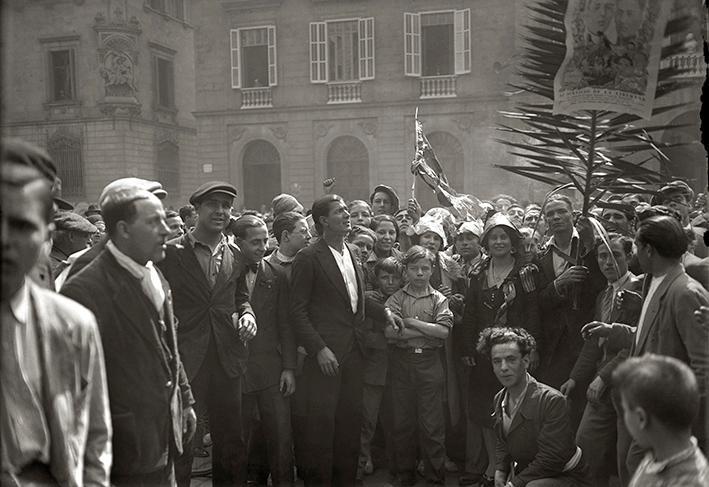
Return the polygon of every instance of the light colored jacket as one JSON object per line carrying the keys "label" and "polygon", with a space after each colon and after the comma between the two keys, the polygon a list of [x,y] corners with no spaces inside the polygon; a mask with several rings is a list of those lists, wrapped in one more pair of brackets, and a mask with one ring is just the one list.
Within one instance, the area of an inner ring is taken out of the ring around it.
{"label": "light colored jacket", "polygon": [[44,403],[44,410],[50,432],[50,471],[61,486],[108,486],[112,457],[110,412],[102,346],[95,317],[89,310],[72,300],[51,291],[46,290],[29,281],[32,308],[37,321],[43,384],[46,395]]}

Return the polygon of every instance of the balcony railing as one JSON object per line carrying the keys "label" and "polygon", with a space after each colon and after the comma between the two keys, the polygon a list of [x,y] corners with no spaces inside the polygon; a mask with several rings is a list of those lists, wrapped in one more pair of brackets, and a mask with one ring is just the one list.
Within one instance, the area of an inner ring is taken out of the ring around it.
{"label": "balcony railing", "polygon": [[704,77],[706,72],[707,65],[701,53],[694,53],[690,54],[682,54],[673,56],[661,63],[663,68],[670,66],[687,71],[678,76],[681,78],[691,78]]}
{"label": "balcony railing", "polygon": [[420,78],[420,99],[437,98],[443,98],[456,97],[456,77],[453,75],[446,75],[442,76],[429,76]]}
{"label": "balcony railing", "polygon": [[256,88],[241,88],[242,102],[241,109],[262,108],[268,108],[272,107],[272,94],[271,87],[260,87]]}
{"label": "balcony railing", "polygon": [[334,82],[328,83],[328,104],[361,103],[361,83],[358,81],[352,81],[350,82]]}

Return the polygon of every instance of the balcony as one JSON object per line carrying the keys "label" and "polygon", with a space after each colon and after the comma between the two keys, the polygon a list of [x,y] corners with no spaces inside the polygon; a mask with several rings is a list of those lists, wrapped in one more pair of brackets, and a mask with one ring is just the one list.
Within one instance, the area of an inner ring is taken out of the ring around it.
{"label": "balcony", "polygon": [[662,62],[662,69],[670,66],[687,71],[677,76],[679,78],[703,78],[705,75],[707,66],[702,53],[692,53],[690,54],[682,54],[673,56]]}
{"label": "balcony", "polygon": [[259,87],[257,88],[241,88],[242,102],[241,109],[266,108],[272,108],[272,94],[271,87]]}
{"label": "balcony", "polygon": [[357,81],[350,81],[346,82],[334,82],[328,83],[328,104],[336,104],[361,103],[361,82]]}
{"label": "balcony", "polygon": [[456,75],[445,75],[443,76],[429,76],[420,78],[420,99],[445,98],[449,98],[456,97]]}

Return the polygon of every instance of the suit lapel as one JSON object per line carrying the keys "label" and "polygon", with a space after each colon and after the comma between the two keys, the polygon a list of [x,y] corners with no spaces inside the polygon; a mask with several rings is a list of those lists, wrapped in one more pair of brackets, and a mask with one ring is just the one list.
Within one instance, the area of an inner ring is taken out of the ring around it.
{"label": "suit lapel", "polygon": [[[660,308],[661,302],[672,283],[679,277],[682,271],[681,266],[677,266],[666,274],[665,278],[661,283],[653,295],[646,311],[643,322],[641,325],[640,332],[637,342],[636,350],[642,350],[649,335],[651,329],[655,326]],[[646,287],[643,294],[646,299],[651,279],[645,279]]]}
{"label": "suit lapel", "polygon": [[321,238],[316,245],[318,245],[317,252],[318,261],[319,261],[328,278],[345,301],[349,304],[350,300],[343,277],[327,243]]}
{"label": "suit lapel", "polygon": [[547,251],[544,255],[541,260],[541,265],[545,276],[552,280],[556,277],[553,262],[553,250],[549,246]]}
{"label": "suit lapel", "polygon": [[191,242],[187,235],[184,235],[180,241],[180,245],[184,248],[177,252],[178,260],[180,267],[195,280],[200,284],[194,288],[195,292],[210,292],[210,287],[206,277],[197,259]]}
{"label": "suit lapel", "polygon": [[522,403],[519,405],[518,410],[513,419],[507,434],[507,437],[509,437],[515,429],[516,429],[522,424],[525,419],[531,417],[532,413],[526,409],[528,405],[529,398],[536,388],[536,381],[530,378],[527,388],[525,392],[525,396],[522,400]]}
{"label": "suit lapel", "polygon": [[223,251],[223,256],[219,272],[216,279],[214,287],[212,291],[215,294],[227,285],[234,272],[235,266],[235,258],[234,253],[226,242]]}

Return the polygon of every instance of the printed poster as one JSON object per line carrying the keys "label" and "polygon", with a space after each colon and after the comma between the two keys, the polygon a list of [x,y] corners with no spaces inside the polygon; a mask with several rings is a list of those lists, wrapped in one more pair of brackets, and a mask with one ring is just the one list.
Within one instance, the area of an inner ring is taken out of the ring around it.
{"label": "printed poster", "polygon": [[605,110],[636,115],[645,118],[650,118],[653,107],[665,29],[672,2],[663,0],[570,0],[565,19],[567,53],[554,81],[554,113],[571,114],[580,110]]}

